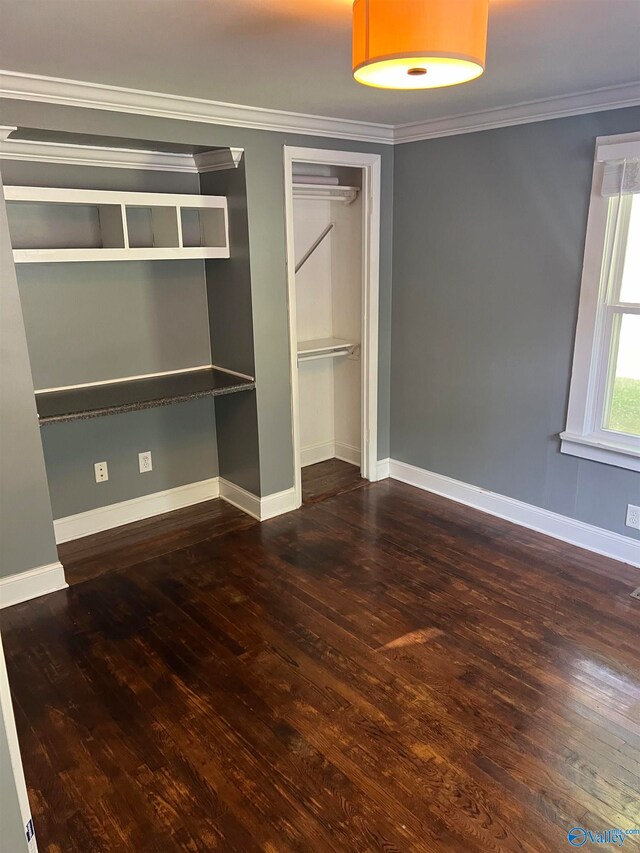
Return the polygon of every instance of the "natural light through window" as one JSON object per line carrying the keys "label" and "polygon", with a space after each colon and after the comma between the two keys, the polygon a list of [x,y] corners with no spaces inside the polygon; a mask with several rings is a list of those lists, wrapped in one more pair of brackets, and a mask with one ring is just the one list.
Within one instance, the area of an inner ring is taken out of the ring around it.
{"label": "natural light through window", "polygon": [[561,435],[561,452],[640,471],[640,132],[598,140],[586,240],[578,322],[566,429]]}
{"label": "natural light through window", "polygon": [[640,195],[635,195],[630,197],[631,210],[629,220],[629,225],[624,258],[620,298],[621,302],[638,304],[640,300]]}
{"label": "natural light through window", "polygon": [[626,236],[626,249],[623,256],[620,294],[617,303],[621,309],[614,320],[610,382],[608,391],[604,425],[609,430],[640,436],[640,314],[624,313],[624,306],[640,307],[640,194],[628,197],[631,210],[628,219],[629,224]]}
{"label": "natural light through window", "polygon": [[610,403],[605,423],[606,427],[611,430],[640,436],[640,316],[621,316],[617,354],[610,397]]}

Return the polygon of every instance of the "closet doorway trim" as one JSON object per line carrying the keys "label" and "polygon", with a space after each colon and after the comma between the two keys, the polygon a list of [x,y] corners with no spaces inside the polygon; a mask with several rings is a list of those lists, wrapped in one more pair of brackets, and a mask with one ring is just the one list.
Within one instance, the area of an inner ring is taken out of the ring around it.
{"label": "closet doorway trim", "polygon": [[290,364],[292,434],[296,506],[302,505],[297,344],[293,185],[293,163],[358,168],[362,170],[362,208],[363,229],[362,252],[362,284],[363,336],[361,353],[362,363],[362,446],[361,470],[363,478],[373,481],[378,480],[377,449],[378,399],[378,352],[381,163],[381,155],[347,151],[285,146],[284,152],[285,208],[287,263]]}

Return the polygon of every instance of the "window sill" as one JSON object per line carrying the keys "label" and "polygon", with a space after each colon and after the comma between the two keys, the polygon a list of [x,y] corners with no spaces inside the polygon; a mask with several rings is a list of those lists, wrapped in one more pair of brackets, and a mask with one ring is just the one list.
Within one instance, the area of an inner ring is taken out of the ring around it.
{"label": "window sill", "polygon": [[600,437],[562,432],[560,436],[561,442],[561,452],[567,454],[631,470],[640,472],[640,451],[625,445],[609,441],[605,441]]}

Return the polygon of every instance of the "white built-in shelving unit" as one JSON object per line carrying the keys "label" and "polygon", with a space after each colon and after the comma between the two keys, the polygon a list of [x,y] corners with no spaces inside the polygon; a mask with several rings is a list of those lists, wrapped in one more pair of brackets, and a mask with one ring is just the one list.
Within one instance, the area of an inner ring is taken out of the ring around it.
{"label": "white built-in shelving unit", "polygon": [[99,261],[156,260],[203,258],[229,258],[227,201],[225,197],[178,194],[129,192],[23,186],[6,186],[5,196],[10,209],[11,233],[15,263],[37,263]]}
{"label": "white built-in shelving unit", "polygon": [[[227,200],[224,196],[9,185],[4,188],[15,264],[35,264],[81,262],[176,260],[230,258]],[[40,390],[35,395],[41,425],[66,422],[176,403],[201,397],[225,395],[255,388],[254,378],[211,365],[147,375],[120,378]],[[173,168],[175,159],[181,156],[180,169],[196,172],[238,167],[242,150],[217,151],[194,155],[165,155],[174,158],[170,164],[158,163],[156,153],[92,148],[87,155],[81,146],[73,146],[73,161],[84,165],[86,155],[93,162],[99,156],[101,166],[120,165],[120,160],[140,159],[139,168],[150,167],[145,158],[153,157],[155,168]],[[19,150],[16,158],[39,159],[37,152]],[[43,161],[50,162],[52,144],[46,144]],[[42,144],[9,140],[16,147]],[[106,153],[118,154],[118,163],[105,159]],[[9,156],[11,152],[0,150],[0,156]],[[69,146],[63,146],[69,159]]]}

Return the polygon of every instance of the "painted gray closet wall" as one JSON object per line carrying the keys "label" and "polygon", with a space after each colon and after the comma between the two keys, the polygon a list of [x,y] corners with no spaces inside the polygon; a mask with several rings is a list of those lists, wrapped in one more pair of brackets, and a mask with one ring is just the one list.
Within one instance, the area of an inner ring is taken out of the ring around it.
{"label": "painted gray closet wall", "polygon": [[8,236],[4,195],[0,178],[0,424],[0,577],[5,577],[57,561],[50,502],[34,398],[29,359],[17,284]]}
{"label": "painted gray closet wall", "polygon": [[628,536],[639,536],[624,524],[626,505],[640,500],[640,474],[559,453],[559,435],[565,424],[596,136],[629,132],[640,129],[640,109],[624,109],[402,145],[395,150],[392,349],[391,370],[391,457]]}
{"label": "painted gray closet wall", "polygon": [[258,419],[260,434],[260,463],[261,493],[265,495],[290,488],[293,483],[291,424],[291,406],[285,253],[283,144],[378,153],[382,155],[382,193],[380,293],[378,454],[382,459],[389,453],[389,377],[391,282],[393,164],[394,153],[391,146],[294,134],[277,133],[194,122],[188,122],[22,101],[2,100],[2,123],[24,127],[210,146],[236,146],[245,148],[250,252],[251,256]]}
{"label": "painted gray closet wall", "polygon": [[[54,516],[58,518],[217,476],[216,428],[212,398],[204,398],[174,405],[105,417],[48,425],[41,429]],[[94,482],[93,464],[107,459],[109,468],[109,480],[98,484]],[[140,475],[138,467],[138,452],[152,451],[153,470]]]}
{"label": "painted gray closet wall", "polygon": [[252,287],[251,266],[249,251],[249,233],[245,163],[243,158],[238,168],[201,174],[200,179],[201,192],[206,195],[221,195],[227,198],[229,226],[230,259],[213,259],[205,261],[206,271],[212,360],[215,365],[254,376],[255,362],[253,336]]}
{"label": "painted gray closet wall", "polygon": [[42,388],[104,380],[206,365],[210,363],[209,335],[206,321],[207,299],[202,260],[170,261],[28,264],[18,266],[18,279],[35,387]]}
{"label": "painted gray closet wall", "polygon": [[215,412],[218,443],[219,472],[221,477],[258,496],[263,494],[260,476],[256,391],[221,396],[215,399]]}
{"label": "painted gray closet wall", "polygon": [[[198,174],[134,169],[127,169],[28,162],[3,159],[0,163],[5,185],[38,186],[61,186],[77,189],[89,188],[104,190],[146,192],[199,193]],[[4,107],[7,102],[0,99],[4,121]]]}
{"label": "painted gray closet wall", "polygon": [[[210,349],[205,272],[203,260],[108,263],[29,264],[16,266],[35,388],[52,387],[210,364]],[[54,518],[63,517],[218,475],[213,401],[207,400],[169,407],[44,427],[41,431]],[[199,193],[198,175],[190,174],[3,161],[0,165],[5,183],[137,191]],[[92,471],[95,461],[108,461],[109,481],[97,485]],[[140,475],[138,468],[138,452],[152,450],[153,471]]]}
{"label": "painted gray closet wall", "polygon": [[[245,166],[244,157],[237,168],[202,174],[200,178],[201,191],[205,194],[224,195],[227,199],[229,223],[230,258],[206,260],[206,269],[212,361],[215,365],[250,375],[255,376],[254,337],[254,318],[252,308],[252,280],[249,250],[249,231]],[[260,472],[257,400],[256,393],[246,393],[217,398],[215,403],[219,469],[220,476],[256,495],[262,495]]]}

